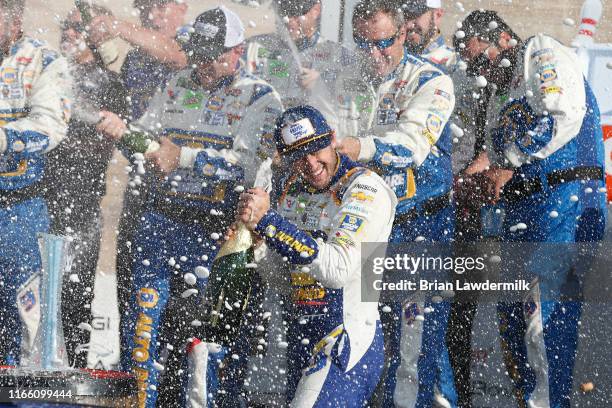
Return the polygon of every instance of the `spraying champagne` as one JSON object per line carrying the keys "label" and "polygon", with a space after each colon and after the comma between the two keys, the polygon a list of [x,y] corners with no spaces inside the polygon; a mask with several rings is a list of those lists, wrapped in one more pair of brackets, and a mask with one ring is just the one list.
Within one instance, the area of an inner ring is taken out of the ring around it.
{"label": "spraying champagne", "polygon": [[206,341],[229,346],[238,335],[251,294],[253,279],[255,272],[253,241],[252,234],[243,224],[239,224],[236,231],[230,239],[224,243],[214,261],[208,283],[205,299],[205,309],[206,323],[204,327]]}
{"label": "spraying champagne", "polygon": [[[107,66],[113,63],[118,59],[119,54],[113,39],[110,39],[94,47],[90,44],[88,44],[101,58],[105,66]],[[87,27],[91,22],[93,18],[91,11],[91,5],[84,0],[75,0],[75,6],[79,11],[83,24]]]}

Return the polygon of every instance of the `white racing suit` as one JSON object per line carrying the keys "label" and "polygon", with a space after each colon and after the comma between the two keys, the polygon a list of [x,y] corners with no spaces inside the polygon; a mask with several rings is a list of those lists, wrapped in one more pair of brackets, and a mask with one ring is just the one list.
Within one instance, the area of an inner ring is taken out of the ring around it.
{"label": "white racing suit", "polygon": [[[195,334],[194,312],[207,284],[206,268],[210,268],[218,247],[215,235],[223,236],[226,227],[232,222],[238,195],[236,186],[253,186],[258,166],[273,154],[271,144],[274,121],[281,112],[280,98],[270,85],[240,69],[232,76],[222,80],[210,91],[203,90],[193,70],[188,69],[177,73],[151,100],[148,110],[134,127],[148,131],[155,137],[165,136],[181,147],[179,168],[162,180],[154,173],[143,179],[148,185],[148,204],[132,244],[137,249],[133,264],[135,293],[132,299],[130,314],[122,328],[131,342],[121,359],[124,367],[133,369],[139,378],[139,402],[141,406],[154,407],[157,399],[158,376],[164,371],[164,392],[160,394],[160,405],[175,403],[182,386],[176,373],[181,367],[182,356],[162,362],[169,343],[176,352],[184,353],[187,339]],[[186,402],[192,406],[206,405],[206,396],[214,398],[217,379],[213,372],[209,377],[208,392],[203,391],[206,372],[191,373]],[[184,296],[186,290],[195,287],[182,277],[188,273],[196,275],[198,295]],[[197,357],[206,358],[202,345],[192,345]],[[194,361],[193,367],[208,367],[201,361]],[[222,353],[217,353],[211,361],[221,360]],[[174,367],[160,372],[164,363]]]}
{"label": "white racing suit", "polygon": [[[331,91],[334,87],[336,79],[341,70],[354,62],[353,52],[340,44],[324,39],[317,33],[311,38],[297,43],[301,67],[317,70],[319,77],[311,91],[300,86],[300,70],[284,38],[275,33],[255,36],[249,39],[246,55],[246,70],[270,83],[280,95],[285,109],[307,103],[313,93],[330,97]],[[246,388],[254,392],[253,398],[265,393],[267,400],[269,394],[283,394],[285,390],[285,382],[281,381],[277,372],[278,368],[284,369],[285,350],[277,347],[278,341],[272,341],[267,344],[264,359],[256,357],[251,359],[249,376]],[[285,294],[279,292],[279,287],[273,282],[265,282],[264,309],[270,312],[272,316],[266,325],[269,337],[279,337],[283,340],[286,331],[282,325],[282,306],[277,300]]]}
{"label": "white racing suit", "polygon": [[[315,100],[315,104],[325,115],[332,128],[337,130],[339,137],[358,136],[361,142],[360,161],[378,170],[394,191],[398,199],[397,215],[390,242],[412,242],[416,240],[447,242],[452,239],[454,230],[454,217],[450,199],[452,182],[450,130],[447,125],[455,104],[453,85],[450,77],[426,61],[406,52],[403,59],[393,73],[376,85],[363,78],[362,70],[348,70],[339,76],[334,96],[327,100]],[[449,306],[448,301],[434,304],[409,300],[402,305],[392,301],[393,312],[382,315],[386,333],[386,352],[389,361],[384,386],[384,406],[428,406],[432,401],[436,381],[444,394],[452,394],[452,373],[447,363],[444,369],[439,367],[441,356],[445,356],[445,333]],[[415,320],[413,310],[422,315],[425,306],[433,310],[423,321]]]}
{"label": "white racing suit", "polygon": [[581,63],[573,50],[545,35],[541,34],[529,39],[520,49],[508,91],[498,93],[491,98],[490,115],[491,137],[499,164],[514,169],[514,177],[503,187],[502,202],[507,208],[502,237],[508,242],[529,242],[533,251],[527,260],[534,270],[528,270],[539,280],[523,303],[499,303],[502,343],[508,357],[509,369],[519,398],[530,407],[569,407],[581,304],[574,293],[567,293],[573,276],[582,266],[577,260],[571,243],[602,240],[605,218],[604,152],[598,105],[592,92],[582,73]]}
{"label": "white racing suit", "polygon": [[339,164],[329,187],[323,190],[315,190],[297,176],[292,176],[287,182],[276,186],[272,199],[277,208],[268,211],[258,224],[256,230],[265,239],[268,249],[267,263],[276,266],[269,273],[290,273],[292,293],[287,318],[288,336],[288,383],[287,398],[292,407],[363,406],[369,399],[378,381],[383,365],[383,340],[377,302],[361,302],[362,262],[373,252],[373,245],[365,246],[361,243],[386,243],[392,227],[396,202],[394,194],[379,176],[357,165],[344,156],[339,156]]}
{"label": "white racing suit", "polygon": [[36,273],[40,271],[41,263],[36,233],[49,231],[49,219],[46,205],[40,194],[40,182],[45,168],[45,153],[56,147],[66,134],[70,113],[71,85],[67,61],[45,43],[28,37],[24,37],[10,47],[9,53],[3,56],[0,69],[0,268],[0,300],[1,304],[0,323],[2,349],[1,354],[2,364],[15,365],[19,363],[21,346],[25,356],[30,351],[38,325],[39,313],[38,279]]}

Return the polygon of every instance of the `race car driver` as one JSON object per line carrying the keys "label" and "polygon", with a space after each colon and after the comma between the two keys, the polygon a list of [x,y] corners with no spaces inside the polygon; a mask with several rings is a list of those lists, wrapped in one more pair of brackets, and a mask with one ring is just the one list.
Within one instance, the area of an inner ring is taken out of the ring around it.
{"label": "race car driver", "polygon": [[[406,39],[406,29],[403,12],[396,3],[383,0],[363,1],[357,5],[353,14],[353,36],[364,62],[359,70],[347,70],[338,77],[334,96],[325,100],[314,100],[331,122],[337,124],[340,142],[339,152],[379,170],[398,198],[397,214],[390,242],[412,242],[419,240],[446,242],[452,239],[454,230],[454,217],[450,199],[452,180],[451,157],[451,137],[447,124],[455,104],[453,85],[450,77],[428,62],[409,53],[404,46]],[[446,301],[434,304],[428,301],[417,305],[413,314],[422,314],[425,306],[433,311],[422,321],[402,323],[402,305],[393,303],[393,312],[382,314],[388,341],[386,351],[389,358],[389,367],[385,385],[385,405],[393,404],[394,392],[399,393],[395,402],[401,401],[406,406],[429,406],[433,398],[435,384],[440,382],[438,358],[442,353],[445,342],[446,323],[450,304]],[[415,330],[417,343],[421,344],[420,352],[400,354],[401,337],[408,329],[421,324],[424,328]],[[416,302],[407,299],[405,307]]]}
{"label": "race car driver", "polygon": [[[45,168],[45,153],[56,147],[65,136],[70,115],[71,84],[67,61],[45,43],[22,35],[22,22],[24,7],[24,0],[1,0],[0,5],[0,54],[2,58],[0,73],[0,268],[3,272],[0,284],[0,328],[2,349],[1,360],[3,365],[15,365],[20,363],[20,350],[30,351],[38,325],[39,307],[38,279],[36,274],[42,269],[36,233],[48,231],[49,225],[48,211],[39,184]],[[25,337],[21,339],[22,327]]]}
{"label": "race car driver", "polygon": [[[134,260],[134,279],[138,292],[133,300],[131,326],[124,325],[123,329],[132,333],[132,342],[122,360],[126,368],[133,367],[140,381],[140,403],[147,407],[156,406],[161,344],[171,344],[176,352],[184,347],[195,319],[193,312],[197,296],[186,296],[185,291],[195,286],[202,294],[207,282],[207,272],[216,252],[216,240],[223,235],[239,197],[234,189],[244,184],[253,185],[257,169],[262,161],[272,155],[271,143],[274,120],[281,112],[280,98],[270,85],[246,73],[239,62],[244,50],[244,28],[238,16],[227,8],[221,6],[199,14],[193,25],[193,31],[184,46],[195,68],[179,72],[154,96],[148,109],[134,127],[161,137],[159,150],[146,154],[146,160],[154,165],[165,177],[161,180],[148,177],[151,201],[135,237],[134,246],[139,249]],[[127,129],[114,115],[106,115],[99,126],[115,138],[121,138]],[[165,376],[167,396],[181,391],[176,375],[178,369]],[[209,393],[214,394],[213,388],[209,386]],[[167,403],[174,403],[170,397]]]}
{"label": "race car driver", "polygon": [[366,404],[378,381],[384,360],[382,331],[376,302],[361,302],[362,256],[368,256],[373,247],[362,246],[362,242],[387,242],[393,223],[397,200],[393,192],[378,175],[360,166],[334,150],[334,133],[320,112],[307,105],[288,109],[276,122],[275,137],[278,152],[285,165],[293,170],[292,177],[280,185],[275,185],[272,198],[261,188],[251,189],[241,195],[237,219],[265,240],[268,252],[268,262],[276,266],[272,273],[291,273],[292,299],[288,320],[288,382],[287,399],[292,407],[311,407],[336,406],[357,407]]}
{"label": "race car driver", "polygon": [[[535,249],[532,261],[538,266],[530,271],[539,279],[524,303],[499,303],[500,323],[504,346],[510,357],[508,370],[512,376],[521,402],[533,407],[569,407],[581,303],[571,296],[569,301],[561,300],[567,293],[570,270],[576,267],[570,246],[559,244],[602,239],[605,218],[604,152],[598,105],[592,92],[582,73],[581,65],[574,51],[545,34],[539,34],[523,42],[495,11],[474,11],[463,21],[460,35],[455,35],[455,47],[469,64],[469,70],[495,84],[497,89],[489,104],[489,121],[495,154],[489,153],[491,189],[506,208],[503,237],[507,242],[530,242]],[[535,243],[558,243],[544,247]]]}

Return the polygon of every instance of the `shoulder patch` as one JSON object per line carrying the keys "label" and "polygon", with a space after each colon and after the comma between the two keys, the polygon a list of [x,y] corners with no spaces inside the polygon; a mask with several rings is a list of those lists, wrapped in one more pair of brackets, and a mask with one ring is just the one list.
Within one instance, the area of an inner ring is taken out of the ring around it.
{"label": "shoulder patch", "polygon": [[272,92],[273,92],[273,90],[271,86],[263,84],[257,84],[253,86],[253,91],[250,99],[248,103],[249,107],[251,105],[264,96]]}

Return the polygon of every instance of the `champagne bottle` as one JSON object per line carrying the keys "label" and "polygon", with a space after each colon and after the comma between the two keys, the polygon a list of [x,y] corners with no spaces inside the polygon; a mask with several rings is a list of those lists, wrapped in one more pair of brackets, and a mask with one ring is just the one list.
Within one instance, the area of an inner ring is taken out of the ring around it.
{"label": "champagne bottle", "polygon": [[255,275],[253,241],[251,233],[243,224],[239,224],[237,231],[221,248],[213,263],[206,291],[204,307],[205,311],[204,338],[209,342],[230,346],[237,338],[251,294],[253,279]]}
{"label": "champagne bottle", "polygon": [[137,153],[141,153],[141,154],[153,152],[159,149],[160,145],[156,141],[152,140],[151,136],[149,134],[142,132],[129,130],[124,133],[119,143],[121,147],[127,150],[132,154]]}
{"label": "champagne bottle", "polygon": [[79,10],[83,24],[86,26],[89,25],[92,19],[92,14],[91,16],[89,4],[87,4],[85,0],[75,0],[75,7]]}
{"label": "champagne bottle", "polygon": [[[110,39],[96,46],[94,51],[98,53],[106,67],[117,60],[119,55],[114,39]],[[75,0],[75,6],[79,11],[83,25],[87,27],[91,22],[93,18],[90,5],[86,0]],[[89,45],[90,48],[94,49],[90,43]]]}

